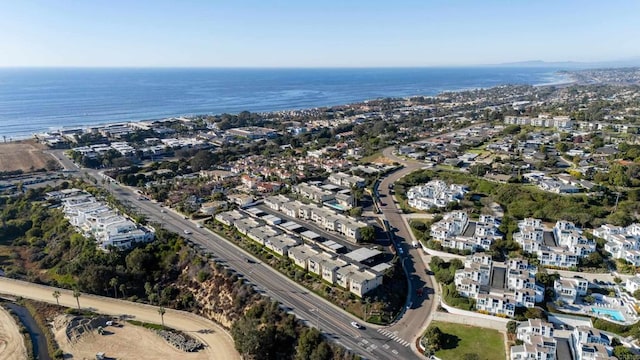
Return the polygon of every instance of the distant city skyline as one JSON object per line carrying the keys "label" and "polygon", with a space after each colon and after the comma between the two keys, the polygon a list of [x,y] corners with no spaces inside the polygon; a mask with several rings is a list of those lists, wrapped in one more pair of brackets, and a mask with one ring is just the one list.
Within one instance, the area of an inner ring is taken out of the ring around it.
{"label": "distant city skyline", "polygon": [[393,2],[374,0],[335,1],[331,0],[313,2],[286,0],[192,1],[144,0],[132,2],[120,0],[102,2],[29,0],[0,2],[0,67],[343,67],[389,67],[468,66],[539,60],[551,62],[603,62],[619,60],[640,59],[638,15],[640,11],[640,2],[616,0],[606,2],[589,0],[540,1],[446,1],[402,0]]}

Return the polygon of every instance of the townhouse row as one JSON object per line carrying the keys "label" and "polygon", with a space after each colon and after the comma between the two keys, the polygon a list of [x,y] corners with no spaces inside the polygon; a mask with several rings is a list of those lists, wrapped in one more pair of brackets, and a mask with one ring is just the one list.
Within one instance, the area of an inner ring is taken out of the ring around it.
{"label": "townhouse row", "polygon": [[283,195],[276,195],[264,198],[264,204],[274,211],[277,211],[289,217],[304,220],[310,220],[325,230],[336,232],[344,237],[352,243],[356,243],[362,239],[361,230],[369,225],[344,215],[336,213],[335,211],[312,204],[305,204],[299,201],[295,201]]}
{"label": "townhouse row", "polygon": [[[84,236],[94,238],[101,249],[106,250],[111,246],[123,249],[131,247],[134,243],[149,242],[154,239],[155,233],[153,228],[141,226],[130,219],[120,214],[108,206],[98,201],[91,195],[82,191],[77,191],[71,196],[60,198],[63,206],[63,211],[70,224],[80,231]],[[56,194],[52,196],[60,196],[60,194]]]}
{"label": "townhouse row", "polygon": [[[382,284],[383,277],[381,273],[387,267],[386,264],[371,268],[362,265],[358,260],[362,259],[363,248],[344,255],[323,251],[316,247],[305,244],[298,238],[284,233],[277,228],[266,224],[259,220],[248,216],[236,210],[215,214],[215,220],[227,226],[234,226],[237,231],[281,256],[285,256],[291,259],[298,267],[317,275],[330,284],[337,285],[360,297],[373,290]],[[378,253],[369,255],[374,256]]]}
{"label": "townhouse row", "polygon": [[354,199],[350,189],[342,189],[341,187],[332,184],[322,185],[318,183],[301,183],[292,187],[293,192],[300,195],[305,198],[314,202],[327,205],[333,208],[339,208],[343,210],[347,210],[354,206]]}

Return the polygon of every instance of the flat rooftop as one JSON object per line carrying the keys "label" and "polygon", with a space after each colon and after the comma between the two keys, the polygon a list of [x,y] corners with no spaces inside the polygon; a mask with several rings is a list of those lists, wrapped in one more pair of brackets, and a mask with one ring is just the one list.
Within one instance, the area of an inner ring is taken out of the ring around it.
{"label": "flat rooftop", "polygon": [[360,248],[358,249],[350,252],[344,255],[347,257],[355,261],[359,262],[363,262],[369,259],[379,255],[382,253],[378,250],[365,248]]}

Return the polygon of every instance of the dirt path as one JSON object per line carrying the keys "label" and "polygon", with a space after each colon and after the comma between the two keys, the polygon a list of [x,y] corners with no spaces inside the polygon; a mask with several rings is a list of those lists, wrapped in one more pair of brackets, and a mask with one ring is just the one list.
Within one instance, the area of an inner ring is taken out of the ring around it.
{"label": "dirt path", "polygon": [[14,319],[5,308],[0,307],[0,359],[9,360],[22,360],[27,358],[27,351],[25,346],[24,339],[20,333],[18,325]]}
{"label": "dirt path", "polygon": [[[182,331],[198,339],[207,345],[203,353],[207,359],[240,359],[239,355],[235,349],[231,336],[223,329],[211,321],[199,316],[186,312],[167,309],[163,319],[166,326]],[[84,294],[78,299],[82,308],[89,309],[98,313],[112,315],[128,315],[139,321],[154,323],[161,323],[158,307],[135,303],[105,297]],[[50,303],[56,302],[52,295],[56,288],[0,277],[0,293],[4,293]],[[77,307],[76,301],[70,290],[58,289],[61,294],[59,299],[60,305],[70,307]],[[136,337],[135,344],[139,344]],[[139,351],[145,351],[141,347]]]}

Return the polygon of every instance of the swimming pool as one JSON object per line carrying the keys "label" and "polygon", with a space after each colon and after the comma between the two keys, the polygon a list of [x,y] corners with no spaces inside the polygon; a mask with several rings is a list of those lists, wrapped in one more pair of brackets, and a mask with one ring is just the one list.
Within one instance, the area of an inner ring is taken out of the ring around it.
{"label": "swimming pool", "polygon": [[592,307],[592,312],[598,315],[606,315],[603,317],[609,317],[614,320],[619,321],[624,323],[625,319],[621,312],[618,310],[609,309]]}

